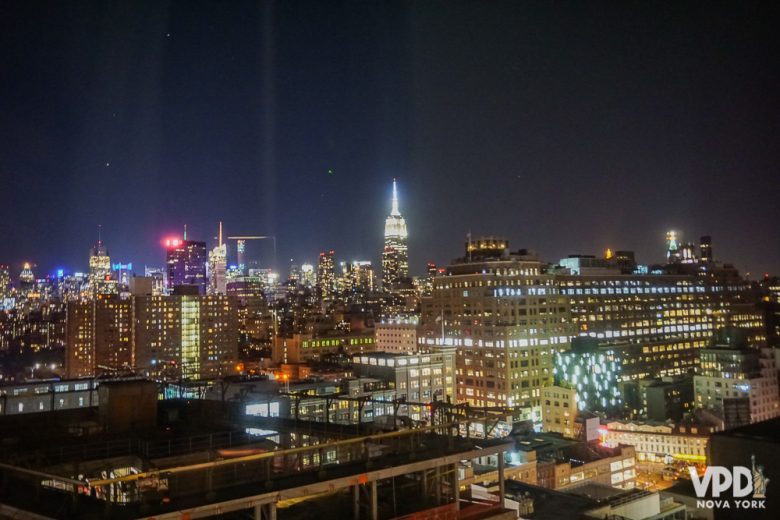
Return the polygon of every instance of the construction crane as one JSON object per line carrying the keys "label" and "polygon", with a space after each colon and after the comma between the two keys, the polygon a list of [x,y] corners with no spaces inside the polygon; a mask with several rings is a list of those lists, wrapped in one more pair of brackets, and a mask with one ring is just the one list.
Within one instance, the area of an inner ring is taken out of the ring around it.
{"label": "construction crane", "polygon": [[272,235],[259,235],[257,236],[228,236],[227,240],[236,240],[237,248],[237,259],[238,267],[241,273],[244,274],[246,269],[245,255],[246,240],[265,240],[270,239],[273,243],[273,266],[276,267],[276,259],[277,255],[276,250],[276,237]]}

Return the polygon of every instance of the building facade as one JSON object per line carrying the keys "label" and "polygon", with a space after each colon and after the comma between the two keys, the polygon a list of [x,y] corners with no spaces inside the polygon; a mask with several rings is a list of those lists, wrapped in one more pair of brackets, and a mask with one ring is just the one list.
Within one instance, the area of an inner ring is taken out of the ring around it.
{"label": "building facade", "polygon": [[451,399],[455,396],[455,351],[452,347],[415,354],[395,354],[383,352],[376,352],[352,356],[352,366],[356,374],[379,378],[393,383],[398,398],[404,397],[409,401],[427,403],[433,401]]}
{"label": "building facade", "polygon": [[376,349],[378,351],[400,354],[410,354],[418,351],[417,336],[418,320],[414,319],[408,319],[406,320],[386,320],[375,325]]}
{"label": "building facade", "polygon": [[206,294],[207,272],[207,261],[206,242],[174,239],[166,241],[167,253],[167,280],[169,292],[176,286],[183,285],[193,285],[198,287],[199,294]]}
{"label": "building facade", "polygon": [[69,378],[93,377],[100,374],[132,371],[145,376],[160,379],[210,379],[234,373],[238,357],[238,326],[235,300],[224,296],[134,296],[127,298],[112,295],[98,297],[91,301],[76,301],[68,303],[67,316],[66,374]]}
{"label": "building facade", "polygon": [[553,276],[543,273],[541,263],[535,255],[526,251],[510,253],[506,240],[488,238],[467,242],[465,256],[448,266],[444,275],[435,277],[432,297],[422,299],[422,323],[417,343],[426,346],[443,344],[457,348],[457,401],[479,406],[521,407],[525,418],[538,420],[542,388],[553,383],[553,361],[556,352],[568,349],[570,333],[568,299],[560,295]]}
{"label": "building facade", "polygon": [[384,247],[382,255],[382,279],[383,289],[388,292],[398,289],[403,281],[409,277],[408,258],[408,235],[406,222],[399,210],[398,198],[396,182],[394,178],[391,212],[386,219],[384,235]]}
{"label": "building facade", "polygon": [[713,345],[699,351],[700,360],[694,380],[695,406],[713,412],[724,421],[724,427],[734,427],[749,423],[760,422],[780,416],[780,405],[778,393],[777,371],[773,349],[761,346],[751,347],[745,338],[743,331],[733,328],[725,328],[716,335]]}

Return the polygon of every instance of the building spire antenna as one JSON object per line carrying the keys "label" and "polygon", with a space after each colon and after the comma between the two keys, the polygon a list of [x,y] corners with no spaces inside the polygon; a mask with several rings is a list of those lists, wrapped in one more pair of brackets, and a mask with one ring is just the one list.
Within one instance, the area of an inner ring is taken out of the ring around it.
{"label": "building spire antenna", "polygon": [[98,224],[98,244],[101,244],[102,242],[102,224]]}
{"label": "building spire antenna", "polygon": [[391,215],[396,216],[400,216],[398,201],[397,188],[396,178],[393,178],[393,187],[392,204]]}
{"label": "building spire antenna", "polygon": [[223,234],[222,221],[220,221],[219,224],[219,231],[218,246],[221,247],[223,243]]}
{"label": "building spire antenna", "polygon": [[187,239],[187,226],[188,225],[184,224],[183,236],[183,240],[186,241]]}

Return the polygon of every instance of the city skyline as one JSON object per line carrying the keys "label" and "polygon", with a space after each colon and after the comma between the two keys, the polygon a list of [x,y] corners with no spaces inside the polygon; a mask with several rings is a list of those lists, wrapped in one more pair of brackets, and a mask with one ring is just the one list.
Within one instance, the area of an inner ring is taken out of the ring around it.
{"label": "city skyline", "polygon": [[536,248],[548,260],[572,253],[596,253],[607,247],[636,250],[638,257],[654,260],[666,229],[684,229],[687,238],[713,234],[719,256],[754,274],[780,272],[780,245],[776,220],[778,140],[770,114],[778,113],[775,12],[750,1],[734,6],[575,5],[561,13],[553,5],[484,7],[462,4],[444,12],[431,5],[395,3],[378,7],[297,3],[176,6],[162,2],[135,10],[86,2],[77,9],[54,5],[44,12],[24,2],[7,6],[2,21],[2,66],[10,73],[0,88],[0,124],[9,131],[0,145],[0,192],[14,195],[0,209],[1,262],[17,265],[30,260],[45,270],[80,265],[101,223],[113,257],[141,265],[161,265],[160,238],[189,225],[192,235],[209,243],[220,220],[230,231],[278,236],[280,268],[285,258],[313,262],[318,251],[334,249],[346,259],[368,258],[378,266],[382,225],[388,210],[387,182],[397,176],[410,231],[409,244],[411,272],[419,274],[426,261],[448,262],[466,233],[506,235],[516,246]]}

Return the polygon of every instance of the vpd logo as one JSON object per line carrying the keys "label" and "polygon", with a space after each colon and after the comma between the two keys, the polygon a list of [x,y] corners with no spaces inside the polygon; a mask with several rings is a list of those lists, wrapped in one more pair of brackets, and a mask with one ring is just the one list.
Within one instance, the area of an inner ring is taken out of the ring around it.
{"label": "vpd logo", "polygon": [[[711,508],[765,509],[766,489],[770,480],[764,476],[764,469],[762,465],[756,465],[755,456],[751,456],[752,467],[736,466],[730,469],[722,466],[711,466],[707,467],[704,475],[700,477],[695,467],[688,468],[697,497],[703,500],[697,500],[697,508]],[[721,498],[722,494],[726,495],[729,490],[731,499]],[[707,500],[709,489],[711,498]],[[743,499],[752,494],[751,499]]]}

